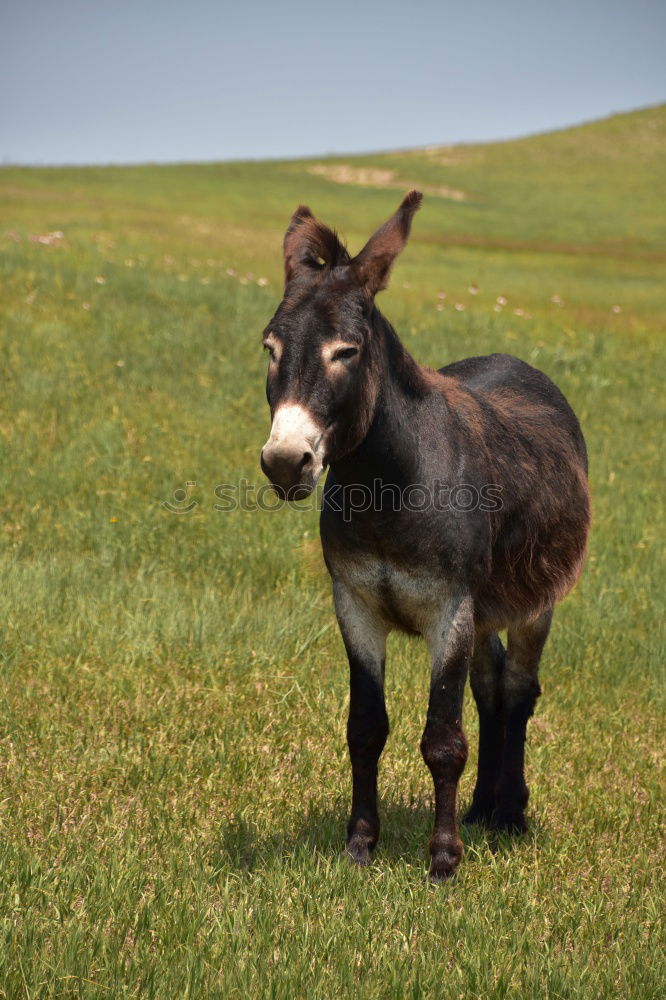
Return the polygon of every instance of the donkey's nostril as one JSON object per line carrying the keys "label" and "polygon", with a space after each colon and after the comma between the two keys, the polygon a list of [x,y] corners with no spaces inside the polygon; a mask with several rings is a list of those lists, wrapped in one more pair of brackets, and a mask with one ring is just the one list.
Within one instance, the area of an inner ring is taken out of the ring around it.
{"label": "donkey's nostril", "polygon": [[293,448],[278,444],[277,446],[268,442],[264,447],[260,455],[261,468],[273,485],[277,485],[286,490],[313,478],[316,461],[313,450],[302,450],[297,447]]}

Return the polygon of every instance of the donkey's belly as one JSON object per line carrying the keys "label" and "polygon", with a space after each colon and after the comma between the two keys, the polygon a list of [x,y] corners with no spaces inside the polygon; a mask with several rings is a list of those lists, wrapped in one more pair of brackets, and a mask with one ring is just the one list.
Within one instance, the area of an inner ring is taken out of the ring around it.
{"label": "donkey's belly", "polygon": [[400,566],[378,556],[365,553],[359,557],[346,555],[344,559],[328,558],[332,575],[352,591],[366,606],[389,626],[411,633],[425,634],[441,617],[450,589],[445,579],[426,569]]}

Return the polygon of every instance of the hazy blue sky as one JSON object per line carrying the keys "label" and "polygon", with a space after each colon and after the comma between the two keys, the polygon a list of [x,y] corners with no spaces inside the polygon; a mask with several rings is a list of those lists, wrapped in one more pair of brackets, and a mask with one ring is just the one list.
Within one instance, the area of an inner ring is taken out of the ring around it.
{"label": "hazy blue sky", "polygon": [[478,0],[393,2],[389,0],[273,0],[103,0],[0,0],[0,158],[9,162],[65,163],[185,160],[288,156],[503,138],[558,127],[666,100],[666,0]]}

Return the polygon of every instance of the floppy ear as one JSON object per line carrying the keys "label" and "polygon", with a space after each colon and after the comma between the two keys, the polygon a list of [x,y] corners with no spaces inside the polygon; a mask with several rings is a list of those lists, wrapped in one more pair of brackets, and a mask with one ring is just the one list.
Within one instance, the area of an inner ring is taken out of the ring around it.
{"label": "floppy ear", "polygon": [[351,262],[345,247],[340,242],[335,232],[316,219],[308,207],[301,205],[294,212],[284,238],[285,284],[308,272],[312,274]]}
{"label": "floppy ear", "polygon": [[352,265],[361,286],[372,296],[387,286],[389,274],[395,259],[405,246],[409,235],[413,216],[420,206],[423,196],[420,192],[413,190],[406,195],[396,213],[375,232],[361,252],[354,258]]}

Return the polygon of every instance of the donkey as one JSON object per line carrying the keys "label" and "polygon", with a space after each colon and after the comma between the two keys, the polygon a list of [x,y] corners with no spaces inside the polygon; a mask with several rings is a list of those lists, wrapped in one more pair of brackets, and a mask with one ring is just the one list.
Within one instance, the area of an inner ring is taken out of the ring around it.
{"label": "donkey", "polygon": [[[334,233],[302,205],[294,213],[284,239],[285,295],[262,337],[270,358],[266,385],[273,426],[261,453],[261,466],[279,496],[290,501],[310,494],[325,466],[329,466],[319,523],[323,552],[332,583],[336,614],[349,661],[350,699],[347,732],[353,787],[346,851],[358,865],[368,865],[379,834],[377,791],[378,762],[390,730],[383,692],[387,635],[393,628],[423,636],[429,648],[431,667],[429,706],[420,749],[434,781],[435,815],[430,847],[430,879],[439,882],[454,874],[463,853],[455,818],[457,786],[469,752],[461,724],[464,687],[469,672],[480,723],[478,777],[466,820],[518,833],[524,831],[528,790],[523,772],[526,726],[540,692],[538,668],[555,604],[572,588],[582,570],[590,519],[586,448],[579,423],[561,392],[546,375],[514,357],[500,353],[458,361],[436,371],[417,364],[375,304],[375,294],[385,287],[394,260],[404,247],[423,195],[411,190],[391,217],[353,259]],[[506,651],[497,634],[507,629]]]}

